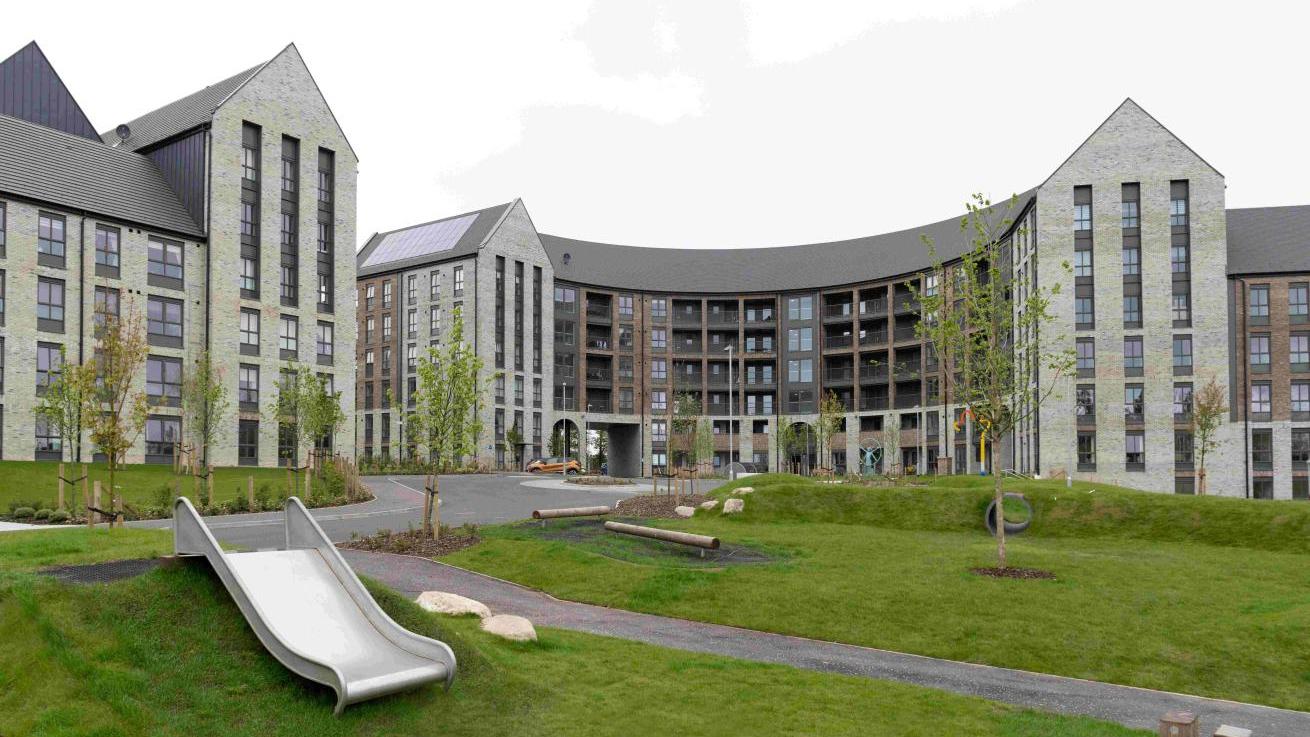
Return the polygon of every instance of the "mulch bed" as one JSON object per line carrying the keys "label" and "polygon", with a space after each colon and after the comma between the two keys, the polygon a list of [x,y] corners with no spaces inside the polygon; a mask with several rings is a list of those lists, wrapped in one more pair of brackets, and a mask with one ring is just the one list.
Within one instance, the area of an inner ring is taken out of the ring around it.
{"label": "mulch bed", "polygon": [[480,543],[480,537],[475,533],[445,532],[437,540],[423,535],[421,529],[400,532],[381,531],[373,535],[355,538],[338,544],[339,548],[378,552],[383,552],[424,557],[437,557],[450,554]]}
{"label": "mulch bed", "polygon": [[646,495],[630,497],[619,501],[615,508],[615,515],[651,519],[673,519],[678,517],[674,511],[676,506],[697,506],[710,498],[704,495],[684,495],[679,498],[665,494],[659,495]]}
{"label": "mulch bed", "polygon": [[969,570],[976,575],[999,578],[1034,580],[1053,580],[1057,578],[1054,573],[1038,569],[1014,567],[999,568],[995,567],[977,567]]}
{"label": "mulch bed", "polygon": [[633,483],[631,479],[606,476],[571,476],[566,479],[566,483],[588,486],[629,485]]}

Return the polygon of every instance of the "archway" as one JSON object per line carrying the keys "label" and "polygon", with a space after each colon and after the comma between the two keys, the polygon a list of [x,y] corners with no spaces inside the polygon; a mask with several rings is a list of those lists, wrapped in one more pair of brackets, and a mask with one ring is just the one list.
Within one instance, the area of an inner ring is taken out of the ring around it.
{"label": "archway", "polygon": [[812,469],[818,465],[816,433],[811,425],[805,422],[798,421],[790,424],[786,446],[778,449],[780,457],[789,467],[791,472],[803,475],[808,475]]}

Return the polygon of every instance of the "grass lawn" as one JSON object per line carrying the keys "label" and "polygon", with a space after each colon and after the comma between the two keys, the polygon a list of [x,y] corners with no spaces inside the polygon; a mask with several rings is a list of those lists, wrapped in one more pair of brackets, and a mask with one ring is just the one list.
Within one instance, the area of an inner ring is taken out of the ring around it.
{"label": "grass lawn", "polygon": [[730,517],[701,513],[693,520],[659,522],[663,526],[716,535],[725,542],[774,552],[776,562],[715,568],[691,565],[667,554],[635,555],[641,545],[653,551],[662,544],[551,541],[530,524],[482,528],[483,543],[442,560],[549,591],[556,596],[604,605],[954,659],[1279,706],[1310,710],[1310,655],[1303,645],[1310,637],[1310,504],[1155,495],[1084,484],[1069,492],[1059,482],[1006,482],[1034,501],[1036,522],[1028,534],[1010,540],[1010,564],[1053,571],[1056,581],[995,580],[970,574],[970,567],[995,565],[995,544],[981,526],[990,480],[955,478],[933,487],[883,489],[818,484],[788,476],[753,477],[744,515]]}
{"label": "grass lawn", "polygon": [[[50,509],[56,507],[58,482],[58,463],[47,461],[0,461],[0,513],[8,513],[11,502],[39,502]],[[121,489],[125,502],[132,506],[158,505],[159,489],[168,489],[169,495],[175,478],[171,465],[134,464],[121,468],[115,473],[115,482]],[[286,487],[286,469],[255,467],[222,467],[215,469],[215,501],[220,502],[246,495],[247,476],[253,476],[257,487],[267,482],[277,495],[284,495]],[[87,464],[91,482],[102,480],[103,493],[108,495],[108,469],[106,463]],[[81,483],[65,487],[67,500],[82,508]],[[180,476],[179,494],[190,497],[194,495],[192,478]],[[74,479],[81,477],[81,464],[65,463],[65,478]]]}
{"label": "grass lawn", "polygon": [[[1087,719],[1054,716],[918,687],[693,654],[595,636],[542,628],[536,644],[509,644],[480,633],[474,620],[441,618],[423,612],[384,587],[369,584],[382,606],[405,627],[449,642],[459,657],[460,672],[449,694],[435,686],[350,707],[342,717],[333,717],[331,691],[294,677],[265,652],[217,580],[202,563],[158,570],[134,579],[98,586],[73,586],[21,572],[39,564],[21,550],[24,543],[46,546],[43,561],[76,562],[78,544],[96,557],[157,552],[157,540],[112,533],[91,537],[80,531],[10,535],[20,543],[0,544],[0,628],[6,643],[0,650],[0,734],[85,735],[428,735],[746,735],[921,735],[960,734],[1003,737],[1141,737],[1148,734]],[[40,544],[38,535],[66,535],[68,539]]]}

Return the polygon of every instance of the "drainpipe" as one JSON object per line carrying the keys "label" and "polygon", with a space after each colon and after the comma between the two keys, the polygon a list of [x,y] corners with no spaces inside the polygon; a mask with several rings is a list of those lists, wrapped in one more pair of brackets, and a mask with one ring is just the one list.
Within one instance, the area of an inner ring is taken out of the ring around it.
{"label": "drainpipe", "polygon": [[1247,285],[1245,280],[1239,278],[1240,292],[1238,299],[1237,309],[1240,319],[1237,325],[1241,331],[1242,354],[1248,358],[1239,358],[1242,377],[1241,386],[1243,429],[1243,440],[1244,454],[1243,458],[1244,478],[1244,497],[1249,499],[1251,495],[1251,477],[1249,449],[1250,442],[1248,381],[1249,339],[1246,331],[1247,317],[1246,303],[1247,295]]}
{"label": "drainpipe", "polygon": [[[86,213],[84,212],[79,220],[79,278],[78,343],[78,365],[82,365],[84,358],[84,308],[86,284],[85,279],[85,229]],[[79,413],[79,420],[77,430],[77,441],[75,445],[76,462],[80,463],[82,459],[82,426]]]}
{"label": "drainpipe", "polygon": [[[203,247],[205,252],[204,339],[204,348],[207,353],[211,350],[212,292],[211,278],[212,274],[211,258],[212,248],[212,232],[211,228],[212,206],[212,131],[207,130],[205,134],[206,162],[206,175],[205,218],[204,229],[205,239]],[[205,434],[208,435],[208,426],[210,419],[206,410],[205,423]],[[208,466],[208,448],[206,444],[203,462]]]}

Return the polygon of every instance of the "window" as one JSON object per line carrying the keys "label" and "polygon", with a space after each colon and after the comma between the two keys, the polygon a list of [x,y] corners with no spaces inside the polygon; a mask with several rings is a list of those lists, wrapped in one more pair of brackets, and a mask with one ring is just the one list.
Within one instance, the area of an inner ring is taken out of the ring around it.
{"label": "window", "polygon": [[789,351],[810,351],[813,347],[813,329],[809,327],[802,328],[792,328],[788,330],[788,347]]}
{"label": "window", "polygon": [[925,281],[925,294],[928,296],[935,296],[938,294],[939,278],[939,274],[933,273],[926,276]]}
{"label": "window", "polygon": [[407,304],[415,304],[417,301],[417,275],[411,274],[407,276]]}
{"label": "window", "polygon": [[372,343],[375,330],[375,318],[371,316],[366,318],[365,324],[364,335],[365,343]]}
{"label": "window", "polygon": [[416,309],[410,309],[407,313],[407,335],[409,338],[413,338],[417,337],[418,314]]}
{"label": "window", "polygon": [[813,300],[811,296],[788,297],[788,314],[789,320],[796,321],[807,321],[812,319]]}
{"label": "window", "polygon": [[1142,336],[1133,336],[1124,338],[1124,367],[1126,376],[1141,376],[1144,368],[1143,341]]}
{"label": "window", "polygon": [[332,293],[331,274],[321,273],[318,276],[318,304],[322,307],[329,308],[332,303]]}
{"label": "window", "polygon": [[654,319],[667,319],[668,313],[667,300],[663,298],[651,298],[651,317]]}
{"label": "window", "polygon": [[1176,198],[1171,200],[1170,213],[1170,226],[1185,226],[1188,224],[1187,217],[1188,211],[1186,198]]}
{"label": "window", "polygon": [[111,271],[120,268],[120,231],[116,228],[100,225],[96,227],[95,242],[96,251],[95,258],[97,267],[105,267]]}
{"label": "window", "polygon": [[255,258],[243,256],[241,262],[240,288],[247,294],[242,296],[247,296],[258,293],[258,266]]}
{"label": "window", "polygon": [[154,344],[181,347],[183,333],[182,306],[182,301],[150,296],[147,303],[147,332],[148,340]]}
{"label": "window", "polygon": [[1310,383],[1306,382],[1292,382],[1291,387],[1291,411],[1293,420],[1305,420],[1310,419]]}
{"label": "window", "polygon": [[1310,500],[1310,477],[1304,476],[1295,476],[1292,480],[1292,498],[1295,500]]}
{"label": "window", "polygon": [[246,122],[243,126],[242,174],[243,179],[253,182],[257,182],[259,178],[259,141],[260,129]]}
{"label": "window", "polygon": [[1125,462],[1127,470],[1143,470],[1145,465],[1144,442],[1144,433],[1139,431],[1132,431],[1125,434]]}
{"label": "window", "polygon": [[667,346],[667,333],[665,328],[652,328],[651,333],[651,347],[655,349],[665,349]]}
{"label": "window", "polygon": [[1076,204],[1074,207],[1074,231],[1087,231],[1091,230],[1091,204]]}
{"label": "window", "polygon": [[281,188],[284,195],[293,195],[298,191],[299,169],[299,140],[288,136],[282,136]]}
{"label": "window", "polygon": [[1259,334],[1250,336],[1250,365],[1253,373],[1268,373],[1270,369],[1270,336],[1266,334]]}
{"label": "window", "polygon": [[1305,371],[1310,370],[1310,334],[1304,333],[1294,333],[1290,335],[1289,348],[1289,361],[1292,371]]}
{"label": "window", "polygon": [[392,302],[392,282],[389,280],[382,282],[383,289],[382,298],[382,309],[390,309]]}
{"label": "window", "polygon": [[618,314],[622,317],[632,317],[634,313],[633,295],[618,295]]}
{"label": "window", "polygon": [[297,267],[294,265],[289,265],[284,263],[281,267],[280,271],[281,275],[280,284],[280,295],[284,304],[295,305],[298,300],[298,278]]}
{"label": "window", "polygon": [[391,340],[392,336],[392,317],[389,315],[383,315],[382,322],[382,341],[387,342]]}
{"label": "window", "polygon": [[258,420],[239,420],[237,445],[239,465],[257,465],[258,447]]}
{"label": "window", "polygon": [[0,202],[0,253],[3,253],[3,249],[6,244],[6,220],[7,210],[5,202]]}
{"label": "window", "polygon": [[1188,335],[1174,335],[1173,340],[1173,366],[1175,375],[1191,375],[1193,363],[1192,346],[1192,338]]}
{"label": "window", "polygon": [[413,344],[407,345],[406,358],[406,365],[408,370],[412,372],[416,369],[418,357],[417,345]]}
{"label": "window", "polygon": [[1193,405],[1193,386],[1190,384],[1175,384],[1173,391],[1173,412],[1175,421],[1189,421],[1192,413]]}
{"label": "window", "polygon": [[1094,324],[1094,300],[1091,296],[1075,297],[1075,321],[1079,329],[1090,329]]}
{"label": "window", "polygon": [[1273,464],[1273,438],[1271,429],[1254,429],[1251,434],[1251,457],[1253,468],[1258,471],[1267,470],[1272,470]]}
{"label": "window", "polygon": [[[38,329],[62,333],[64,316],[64,281],[44,278],[38,278],[37,305]],[[44,326],[40,321],[45,321]]]}
{"label": "window", "polygon": [[1075,250],[1074,269],[1074,273],[1075,277],[1093,277],[1093,252],[1089,249]]}
{"label": "window", "polygon": [[1095,386],[1091,385],[1079,385],[1076,390],[1075,405],[1075,413],[1080,421],[1090,420],[1094,422],[1095,414]]}
{"label": "window", "polygon": [[36,458],[40,460],[62,460],[62,438],[53,423],[45,416],[36,416],[35,421],[35,448]]}
{"label": "window", "polygon": [[666,359],[660,358],[651,359],[651,375],[652,381],[667,381],[667,364]]}
{"label": "window", "polygon": [[320,362],[331,363],[334,355],[334,327],[331,323],[319,322],[317,326],[316,346],[317,352],[317,356]]}
{"label": "window", "polygon": [[456,266],[453,270],[454,284],[453,288],[454,292],[454,296],[458,297],[463,295],[464,289],[464,270],[463,266]]}
{"label": "window", "polygon": [[1305,470],[1310,464],[1310,428],[1293,428],[1291,434],[1291,461],[1295,470]]}
{"label": "window", "polygon": [[667,442],[668,438],[667,433],[667,422],[663,420],[656,420],[651,423],[652,442],[657,443],[662,443]]}
{"label": "window", "polygon": [[1095,347],[1094,340],[1090,338],[1081,338],[1076,341],[1076,368],[1080,377],[1087,377],[1094,376],[1095,372]]}
{"label": "window", "polygon": [[1140,275],[1140,264],[1141,254],[1140,247],[1136,246],[1128,246],[1123,248],[1122,252],[1123,260],[1123,266],[1122,273],[1126,276]]}
{"label": "window", "polygon": [[1252,498],[1269,500],[1273,499],[1273,479],[1270,475],[1251,478]]}
{"label": "window", "polygon": [[1310,312],[1310,286],[1305,283],[1294,283],[1289,285],[1289,312],[1292,322],[1306,322]]}
{"label": "window", "polygon": [[283,315],[280,319],[279,332],[279,346],[281,351],[285,353],[296,353],[298,349],[298,321],[296,317]]}
{"label": "window", "polygon": [[434,302],[438,301],[440,294],[440,282],[439,280],[440,270],[434,270],[429,273],[429,297],[430,301]]}
{"label": "window", "polygon": [[563,312],[575,312],[577,295],[576,290],[570,287],[556,286],[554,292],[554,300],[556,304],[556,310]]}
{"label": "window", "polygon": [[651,392],[651,407],[652,411],[666,411],[668,406],[667,393],[665,390],[655,390]]}
{"label": "window", "polygon": [[1142,318],[1141,313],[1141,299],[1139,295],[1125,295],[1123,298],[1123,320],[1126,327],[1140,327]]}
{"label": "window", "polygon": [[1124,395],[1124,413],[1126,422],[1134,422],[1139,423],[1143,421],[1144,409],[1144,389],[1142,385],[1138,384],[1130,384],[1125,386]]}
{"label": "window", "polygon": [[248,355],[257,355],[259,351],[259,313],[254,310],[241,309],[241,353]]}
{"label": "window", "polygon": [[367,310],[374,310],[376,297],[374,284],[368,284],[366,287],[366,297],[365,301]]}
{"label": "window", "polygon": [[[574,322],[565,320],[557,320],[555,328],[555,339],[557,343],[566,346],[571,346],[575,344],[576,332],[576,325]],[[656,345],[655,342],[656,336],[652,330],[652,345]],[[663,347],[662,345],[655,347]]]}
{"label": "window", "polygon": [[1139,203],[1135,201],[1126,201],[1121,203],[1121,227],[1126,229],[1139,227]]}
{"label": "window", "polygon": [[429,331],[431,336],[439,335],[440,331],[439,326],[439,308],[435,305],[429,307]]}
{"label": "window", "polygon": [[43,343],[37,343],[36,392],[38,396],[43,395],[47,387],[59,378],[62,368],[63,355],[62,348],[59,344]]}
{"label": "window", "polygon": [[319,148],[318,188],[317,197],[320,206],[332,205],[334,184],[333,178],[334,166],[334,153],[327,149]]}
{"label": "window", "polygon": [[1250,396],[1250,409],[1253,420],[1269,419],[1271,411],[1271,385],[1267,382],[1256,382],[1251,385]]}
{"label": "window", "polygon": [[1183,325],[1187,325],[1190,321],[1190,294],[1186,292],[1176,293],[1171,295],[1171,300],[1172,318],[1176,327]]}
{"label": "window", "polygon": [[239,389],[238,396],[239,404],[242,409],[258,409],[260,385],[259,372],[259,366],[244,364],[240,364],[238,373],[239,381]]}
{"label": "window", "polygon": [[50,257],[61,265],[65,255],[65,217],[44,213],[40,213],[38,219],[38,254]]}
{"label": "window", "polygon": [[1259,285],[1257,286],[1252,286],[1249,291],[1249,316],[1252,322],[1267,322],[1269,315],[1269,289],[1268,285]]}
{"label": "window", "polygon": [[173,406],[179,406],[181,402],[182,363],[180,359],[155,356],[148,356],[146,366],[146,394],[152,403]]}
{"label": "window", "polygon": [[0,270],[0,325],[4,325],[4,320],[6,301],[6,273],[4,270]]}
{"label": "window", "polygon": [[385,346],[382,348],[381,365],[381,372],[384,374],[391,374],[391,350],[390,346]]}
{"label": "window", "polygon": [[1175,468],[1186,470],[1190,470],[1193,466],[1194,454],[1194,438],[1192,432],[1185,430],[1175,430],[1174,436],[1175,464]]}
{"label": "window", "polygon": [[183,261],[182,244],[176,241],[166,240],[151,236],[148,241],[148,274],[158,276],[179,281],[183,279]]}
{"label": "window", "polygon": [[813,381],[812,368],[812,359],[796,359],[788,361],[788,381],[795,383],[807,383]]}

